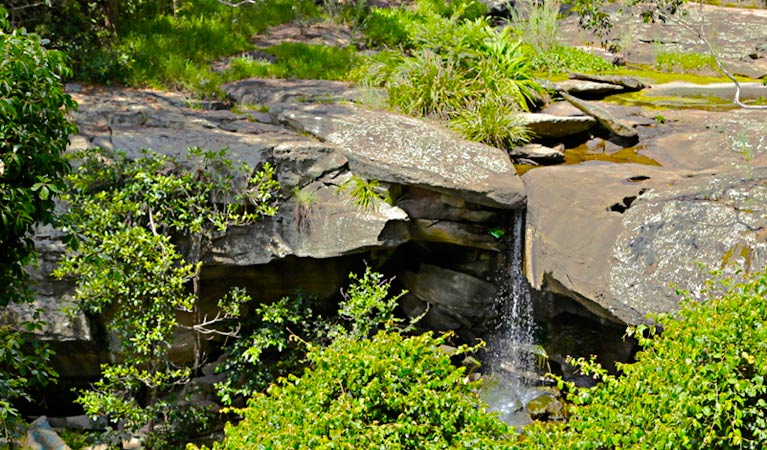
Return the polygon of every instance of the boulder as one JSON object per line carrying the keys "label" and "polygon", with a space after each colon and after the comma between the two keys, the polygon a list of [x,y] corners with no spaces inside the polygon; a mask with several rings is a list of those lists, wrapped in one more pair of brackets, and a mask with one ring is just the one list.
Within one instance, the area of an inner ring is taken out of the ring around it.
{"label": "boulder", "polygon": [[[569,73],[569,78],[573,80],[579,80],[590,81],[600,83],[606,83],[616,85],[622,87],[625,92],[638,91],[649,87],[635,78],[625,76],[592,74],[574,73]],[[578,95],[572,92],[568,92],[574,95]]]}
{"label": "boulder", "polygon": [[559,91],[565,92],[578,97],[591,99],[600,98],[611,95],[621,93],[627,91],[624,87],[616,84],[604,82],[600,82],[578,79],[570,79],[554,83],[555,88]]}
{"label": "boulder", "polygon": [[442,268],[434,265],[423,264],[417,272],[408,272],[403,275],[402,282],[412,295],[431,305],[438,305],[450,311],[455,311],[461,318],[482,319],[491,312],[491,306],[495,301],[498,288],[493,284],[470,275]]}
{"label": "boulder", "polygon": [[338,146],[344,153],[353,172],[366,178],[420,187],[456,195],[469,201],[493,207],[512,209],[521,207],[524,203],[524,189],[508,156],[501,150],[485,145],[464,140],[453,132],[418,119],[380,111],[372,111],[348,105],[293,105],[282,105],[274,111],[280,121],[301,132],[309,133],[321,140]]}
{"label": "boulder", "polygon": [[539,163],[548,164],[552,164],[562,162],[565,157],[563,150],[564,146],[560,145],[555,148],[550,147],[539,144],[528,144],[510,149],[509,154],[514,158],[525,158]]}
{"label": "boulder", "polygon": [[31,423],[26,434],[25,448],[32,450],[72,450],[49,424],[45,416],[41,416]]}
{"label": "boulder", "polygon": [[335,101],[355,101],[371,96],[385,96],[385,91],[366,88],[354,88],[348,83],[339,81],[323,80],[301,80],[261,79],[253,78],[225,84],[222,88],[232,102],[242,105],[271,105],[279,103],[307,103]]}
{"label": "boulder", "polygon": [[638,135],[637,131],[630,125],[617,118],[606,109],[599,106],[594,103],[589,103],[566,93],[561,92],[562,97],[579,109],[585,113],[595,118],[603,128],[616,135],[624,138],[635,139]]}
{"label": "boulder", "polygon": [[767,243],[762,229],[767,225],[767,189],[763,184],[767,177],[767,168],[757,168],[720,174],[683,172],[648,166],[595,163],[582,165],[541,168],[528,172],[523,178],[528,189],[526,273],[533,287],[563,295],[578,301],[596,315],[619,324],[635,324],[648,321],[648,314],[675,311],[679,300],[672,285],[690,291],[694,297],[700,296],[702,284],[709,274],[699,268],[699,262],[709,269],[760,268],[767,264]]}
{"label": "boulder", "polygon": [[536,137],[541,139],[556,138],[561,138],[581,134],[586,132],[593,128],[596,124],[596,120],[592,117],[588,116],[557,116],[549,114],[533,113],[518,113],[523,125],[527,127]]}

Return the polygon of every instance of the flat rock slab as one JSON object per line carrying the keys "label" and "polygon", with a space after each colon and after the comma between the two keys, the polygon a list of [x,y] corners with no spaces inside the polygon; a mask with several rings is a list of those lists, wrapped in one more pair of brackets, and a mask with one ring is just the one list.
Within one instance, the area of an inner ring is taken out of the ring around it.
{"label": "flat rock slab", "polygon": [[620,137],[632,139],[638,137],[638,132],[628,124],[617,118],[606,109],[599,106],[594,103],[590,103],[563,92],[559,93],[570,103],[584,113],[594,117],[600,125],[612,133]]}
{"label": "flat rock slab", "polygon": [[[727,66],[736,74],[757,78],[767,75],[767,58],[752,59],[750,55],[755,54],[767,34],[767,9],[720,7],[692,2],[682,6],[697,20],[701,11],[705,19],[705,28],[706,36]],[[615,10],[618,7],[616,3],[609,12],[618,24],[607,39],[626,40],[630,42],[620,56],[630,63],[655,64],[658,52],[709,54],[705,44],[692,33],[684,30],[673,21],[650,23],[645,23],[639,15],[619,17]],[[562,41],[577,45],[583,45],[585,40],[590,40],[592,46],[596,51],[600,46],[600,39],[581,30],[578,25],[579,20],[577,14],[573,14],[558,23],[558,36]],[[701,72],[708,72],[715,76],[715,69],[703,66]]]}
{"label": "flat rock slab", "polygon": [[558,293],[577,300],[597,315],[617,323],[634,324],[648,322],[647,314],[675,311],[679,301],[674,285],[698,295],[708,274],[699,264],[709,269],[723,269],[734,272],[736,267],[759,270],[767,264],[767,242],[764,230],[767,225],[767,168],[751,168],[718,174],[684,172],[649,166],[592,163],[578,166],[547,167],[529,171],[523,178],[528,189],[526,272],[531,284],[536,288]]}
{"label": "flat rock slab", "polygon": [[577,79],[570,79],[554,83],[556,89],[578,97],[591,99],[604,97],[610,95],[621,93],[627,91],[624,87],[616,84]]}
{"label": "flat rock slab", "polygon": [[507,154],[502,150],[463,139],[453,132],[417,119],[381,111],[368,110],[349,105],[283,105],[275,110],[279,121],[339,147],[347,158],[353,172],[367,178],[424,188],[454,194],[471,202],[498,208],[521,208],[525,200],[524,188]]}
{"label": "flat rock slab", "polygon": [[[720,83],[700,84],[678,81],[666,83],[655,85],[644,94],[650,97],[689,97],[693,98],[708,97],[715,97],[727,100],[733,100],[736,89],[734,83]],[[767,98],[767,87],[761,83],[752,82],[739,83],[741,88],[741,100]]]}
{"label": "flat rock slab", "polygon": [[264,79],[254,78],[225,84],[222,88],[231,101],[243,105],[273,105],[279,103],[286,103],[295,102],[300,103],[319,102],[356,101],[373,96],[378,97],[385,96],[385,91],[371,88],[354,88],[348,83],[339,81],[321,80],[298,80]]}
{"label": "flat rock slab", "polygon": [[592,117],[583,115],[579,116],[559,116],[550,114],[538,113],[519,113],[522,123],[526,127],[539,138],[560,138],[580,134],[588,131],[596,125],[596,120]]}
{"label": "flat rock slab", "polygon": [[626,76],[625,76],[590,74],[576,73],[571,73],[567,75],[572,80],[584,80],[602,83],[606,83],[621,86],[627,91],[637,91],[649,87],[635,78]]}

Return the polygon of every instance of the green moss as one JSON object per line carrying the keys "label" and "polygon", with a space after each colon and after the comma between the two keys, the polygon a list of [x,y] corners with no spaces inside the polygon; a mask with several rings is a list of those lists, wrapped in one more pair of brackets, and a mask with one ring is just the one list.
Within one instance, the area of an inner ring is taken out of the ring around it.
{"label": "green moss", "polygon": [[[705,84],[730,81],[726,76],[712,76],[689,73],[683,73],[663,72],[655,69],[650,65],[632,65],[613,70],[605,73],[616,75],[630,76],[652,84],[668,83],[674,81],[682,81],[699,84]],[[736,77],[739,81],[747,82],[760,81],[745,77]]]}

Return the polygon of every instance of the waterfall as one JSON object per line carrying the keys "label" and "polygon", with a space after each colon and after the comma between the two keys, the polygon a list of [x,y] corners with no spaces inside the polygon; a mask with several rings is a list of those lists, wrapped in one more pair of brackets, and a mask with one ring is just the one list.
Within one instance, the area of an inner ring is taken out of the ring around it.
{"label": "waterfall", "polygon": [[499,322],[497,328],[489,340],[489,354],[488,361],[491,377],[483,393],[483,397],[492,410],[499,411],[503,419],[514,426],[516,414],[534,395],[535,373],[537,352],[533,337],[534,329],[533,311],[528,283],[523,273],[524,211],[516,210],[513,217],[512,230],[507,247],[506,264],[499,272],[497,281],[500,287],[497,300]]}

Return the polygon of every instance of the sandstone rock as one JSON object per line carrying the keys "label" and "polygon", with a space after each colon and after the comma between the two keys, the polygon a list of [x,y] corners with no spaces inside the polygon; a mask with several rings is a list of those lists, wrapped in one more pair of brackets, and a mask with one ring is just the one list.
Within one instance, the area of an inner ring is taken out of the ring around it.
{"label": "sandstone rock", "polygon": [[[626,76],[606,75],[575,73],[569,73],[569,79],[591,81],[601,83],[607,83],[621,86],[626,91],[637,91],[649,87],[635,78]],[[574,95],[577,95],[572,92],[568,92]]]}
{"label": "sandstone rock", "polygon": [[735,265],[756,269],[767,265],[767,244],[761,231],[765,225],[767,189],[762,183],[767,179],[767,168],[757,168],[714,175],[702,173],[692,175],[649,166],[585,164],[580,166],[543,168],[529,172],[524,177],[530,198],[527,220],[526,274],[534,287],[561,294],[577,300],[595,314],[618,323],[634,324],[646,321],[649,313],[674,311],[679,300],[671,286],[676,285],[698,297],[707,273],[699,269],[698,262],[708,267],[732,270]]}
{"label": "sandstone rock", "polygon": [[367,96],[383,96],[382,92],[372,89],[352,88],[350,84],[345,82],[324,80],[293,80],[271,79],[257,79],[253,78],[226,84],[221,88],[233,102],[245,105],[272,105],[278,103],[286,103],[291,102],[304,103],[338,101],[344,100],[349,101],[359,100]]}
{"label": "sandstone rock", "polygon": [[475,319],[484,317],[489,311],[488,307],[494,303],[497,287],[490,283],[469,275],[431,265],[422,265],[417,273],[409,272],[402,277],[403,284],[412,294],[423,301],[433,305],[439,305],[461,313],[462,316]]}
{"label": "sandstone rock", "polygon": [[522,120],[523,124],[537,137],[542,139],[551,138],[560,138],[580,134],[590,130],[596,124],[596,120],[589,116],[556,116],[548,114],[526,113],[520,113],[519,116]]}
{"label": "sandstone rock", "polygon": [[497,221],[499,215],[497,211],[489,210],[469,203],[461,199],[425,189],[410,188],[402,198],[396,202],[396,206],[404,210],[411,219],[429,219],[486,223]]}
{"label": "sandstone rock", "polygon": [[72,450],[52,428],[45,416],[41,416],[31,423],[26,435],[25,448],[32,450]]}
{"label": "sandstone rock", "polygon": [[413,185],[452,194],[480,204],[502,208],[519,208],[524,202],[524,190],[511,162],[504,152],[489,146],[464,140],[452,132],[420,120],[381,111],[370,111],[348,105],[314,105],[301,107],[286,105],[276,110],[279,120],[302,132],[307,132],[324,141],[337,145],[348,159],[352,171],[366,178],[406,185]]}
{"label": "sandstone rock", "polygon": [[440,220],[417,219],[412,221],[410,229],[412,239],[429,242],[436,242],[454,244],[459,246],[493,250],[497,250],[499,246],[498,241],[489,234],[489,229],[485,227],[465,223]]}
{"label": "sandstone rock", "polygon": [[628,124],[615,117],[607,110],[593,103],[588,103],[563,92],[561,94],[566,100],[585,113],[595,118],[605,129],[618,136],[632,139],[638,136],[637,131]]}
{"label": "sandstone rock", "polygon": [[579,79],[570,79],[554,83],[555,87],[558,91],[562,91],[581,98],[587,98],[591,99],[598,98],[620,93],[626,91],[624,87],[616,84]]}
{"label": "sandstone rock", "polygon": [[529,144],[522,146],[513,148],[508,153],[513,157],[525,158],[545,164],[551,164],[561,162],[564,160],[563,146],[558,146],[558,148],[553,148],[538,144]]}

